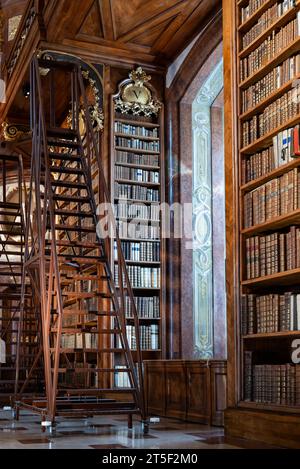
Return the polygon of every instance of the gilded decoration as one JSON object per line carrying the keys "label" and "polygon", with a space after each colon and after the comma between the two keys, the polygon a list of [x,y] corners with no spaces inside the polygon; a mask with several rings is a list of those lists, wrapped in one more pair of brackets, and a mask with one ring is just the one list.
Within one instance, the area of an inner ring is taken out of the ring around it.
{"label": "gilded decoration", "polygon": [[5,121],[2,125],[2,134],[5,141],[15,141],[27,137],[31,134],[31,132],[28,126],[23,125],[19,124],[9,124]]}
{"label": "gilded decoration", "polygon": [[123,114],[142,115],[148,117],[157,116],[161,109],[162,105],[156,98],[154,90],[149,83],[151,80],[151,76],[147,75],[145,71],[140,66],[129,74],[129,78],[120,84],[119,88],[119,92],[114,98],[115,108],[116,112]]}

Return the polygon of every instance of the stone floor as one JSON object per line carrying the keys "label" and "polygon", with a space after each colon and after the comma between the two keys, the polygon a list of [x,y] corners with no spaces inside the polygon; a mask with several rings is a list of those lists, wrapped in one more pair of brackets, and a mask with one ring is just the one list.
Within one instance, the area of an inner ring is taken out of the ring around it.
{"label": "stone floor", "polygon": [[142,433],[140,424],[136,419],[133,430],[128,430],[126,417],[113,416],[107,417],[97,417],[86,420],[64,420],[58,424],[56,436],[51,436],[42,433],[39,417],[22,411],[19,422],[14,422],[10,412],[0,411],[0,449],[98,449],[116,449],[120,448],[133,449],[218,449],[267,448],[267,446],[243,440],[224,438],[224,429],[197,424],[193,424],[167,419],[161,419],[159,423],[151,424],[148,436]]}

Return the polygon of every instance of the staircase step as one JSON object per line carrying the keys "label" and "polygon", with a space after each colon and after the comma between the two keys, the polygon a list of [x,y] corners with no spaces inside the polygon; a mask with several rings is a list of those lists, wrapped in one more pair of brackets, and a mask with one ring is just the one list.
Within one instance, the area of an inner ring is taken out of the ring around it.
{"label": "staircase step", "polygon": [[[90,259],[83,257],[77,257],[73,256],[68,258],[68,257],[61,255],[60,254],[58,259],[60,264],[66,264],[70,267],[78,268],[79,267],[83,265],[95,265],[101,263],[105,263],[106,261],[105,259],[100,257],[94,258],[90,258]],[[77,264],[79,265],[77,267],[76,263]]]}
{"label": "staircase step", "polygon": [[95,233],[95,228],[94,226],[90,227],[82,227],[74,225],[61,224],[57,224],[56,226],[55,224],[55,229],[61,231],[71,231],[80,232],[91,233]]}
{"label": "staircase step", "polygon": [[73,275],[71,278],[67,276],[68,277],[63,277],[61,274],[62,281],[72,283],[77,280],[80,281],[90,281],[88,280],[95,281],[107,280],[110,278],[106,276],[97,276],[87,275],[81,274],[83,275],[77,274],[79,275]]}
{"label": "staircase step", "polygon": [[1,211],[0,209],[0,216],[15,217],[19,217],[21,216],[20,213],[11,211]]}
{"label": "staircase step", "polygon": [[67,174],[74,175],[84,175],[84,171],[82,169],[65,167],[64,166],[60,167],[55,166],[51,166],[50,169],[51,173]]}
{"label": "staircase step", "polygon": [[81,146],[80,145],[79,143],[76,143],[70,140],[64,140],[66,141],[60,140],[56,140],[58,139],[53,140],[50,138],[48,138],[47,141],[48,146],[51,147],[55,147],[70,148],[77,149]]}
{"label": "staircase step", "polygon": [[14,221],[2,221],[1,219],[0,224],[0,225],[5,226],[10,226],[21,227],[22,225],[22,223]]}
{"label": "staircase step", "polygon": [[[0,233],[1,235],[10,236],[15,236],[15,234],[13,230],[11,229],[0,229]],[[1,244],[11,244],[8,240],[2,241],[1,239]],[[1,223],[0,221],[0,225],[1,227]],[[22,244],[24,244],[23,242]]]}
{"label": "staircase step", "polygon": [[71,182],[63,180],[59,181],[53,180],[52,179],[51,184],[53,187],[57,187],[82,190],[87,190],[87,187],[85,183]]}
{"label": "staircase step", "polygon": [[[54,194],[53,199],[57,201],[68,202],[73,203],[71,202],[78,203],[90,203],[90,199],[87,197],[70,196]],[[44,198],[44,194],[41,194],[41,198]]]}
{"label": "staircase step", "polygon": [[[90,249],[100,249],[101,247],[102,246],[98,243],[87,242],[81,241],[76,241],[74,240],[70,241],[58,240],[56,242],[57,246],[62,247],[68,247],[81,248],[79,247]],[[50,244],[51,244],[50,240],[49,243]]]}
{"label": "staircase step", "polygon": [[[0,246],[6,245],[15,246],[25,246],[25,243],[22,241],[17,241],[11,240],[7,239],[9,240],[1,240],[0,242]],[[10,232],[7,234],[11,234]]]}
{"label": "staircase step", "polygon": [[[1,240],[0,242],[0,257],[3,256],[7,255],[18,256],[23,256],[24,254],[23,252],[19,251],[14,251],[6,250],[2,251],[1,248]],[[6,263],[9,264],[9,262]]]}
{"label": "staircase step", "polygon": [[47,136],[54,137],[64,138],[68,138],[73,139],[78,137],[77,132],[73,130],[68,128],[56,127],[49,127],[47,130]]}
{"label": "staircase step", "polygon": [[78,155],[73,155],[71,152],[70,154],[64,153],[52,152],[50,153],[49,154],[49,158],[52,160],[58,160],[70,162],[81,162],[81,157]]}
{"label": "staircase step", "polygon": [[20,204],[18,203],[12,203],[4,202],[0,202],[0,209],[14,209],[18,211],[20,210]]}
{"label": "staircase step", "polygon": [[77,292],[68,292],[62,291],[62,296],[66,296],[70,298],[78,298],[87,299],[94,298],[100,295],[96,293]]}
{"label": "staircase step", "polygon": [[85,218],[93,218],[93,214],[90,212],[79,212],[67,210],[61,210],[57,209],[56,211],[55,209],[55,214],[64,217],[68,217]]}

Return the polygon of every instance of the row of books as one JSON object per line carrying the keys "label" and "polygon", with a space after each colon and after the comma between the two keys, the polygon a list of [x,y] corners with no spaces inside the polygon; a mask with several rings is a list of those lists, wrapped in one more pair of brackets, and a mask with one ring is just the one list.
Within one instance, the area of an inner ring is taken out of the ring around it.
{"label": "row of books", "polygon": [[245,354],[244,365],[245,363],[244,378],[244,400],[248,402],[254,402],[264,404],[268,404],[292,406],[296,406],[300,405],[300,366],[289,364],[253,364],[252,352],[248,351]]}
{"label": "row of books", "polygon": [[254,142],[268,133],[287,122],[289,120],[297,116],[300,110],[300,100],[299,95],[300,87],[298,82],[296,87],[289,91],[266,107],[263,112],[244,122],[242,128],[242,143],[244,147]]}
{"label": "row of books", "polygon": [[135,181],[140,182],[159,183],[159,172],[153,171],[144,170],[139,168],[132,168],[120,166],[115,166],[115,178],[118,179],[123,179]]}
{"label": "row of books", "polygon": [[272,294],[264,295],[246,294],[241,296],[241,331],[244,336],[248,335],[270,333],[296,331],[300,330],[300,295],[292,292],[286,292],[283,294]]}
{"label": "row of books", "polygon": [[116,182],[115,185],[115,197],[117,198],[137,200],[150,201],[159,202],[159,194],[160,196],[159,190],[141,186],[136,185],[124,184],[120,184]]}
{"label": "row of books", "polygon": [[[144,262],[160,262],[160,242],[138,242],[122,241],[121,243],[125,259],[129,261]],[[115,260],[119,259],[118,258],[117,244],[115,240],[114,245]]]}
{"label": "row of books", "polygon": [[125,365],[115,365],[114,382],[115,387],[120,388],[130,388],[132,387],[128,371],[125,371],[129,368]]}
{"label": "row of books", "polygon": [[300,13],[298,12],[295,20],[290,21],[287,25],[283,26],[279,31],[272,31],[268,38],[246,57],[240,60],[240,79],[243,81],[265,65],[271,60],[283,49],[289,46],[300,34]]}
{"label": "row of books", "polygon": [[[143,350],[159,350],[159,324],[152,324],[150,325],[139,325],[140,343],[140,348]],[[135,326],[130,325],[126,325],[126,331],[127,337],[129,344],[130,350],[136,350],[137,347],[136,330]],[[120,337],[118,337],[117,344],[117,348],[121,348],[121,342]]]}
{"label": "row of books", "polygon": [[300,156],[299,135],[299,125],[278,133],[273,139],[273,145],[262,151],[242,160],[242,185],[265,175],[277,168],[294,160],[295,158]]}
{"label": "row of books", "polygon": [[298,168],[294,168],[294,169],[277,178],[273,179],[265,184],[244,195],[244,227],[248,228],[254,225],[261,224],[275,217],[287,214],[299,208],[300,208],[300,174]]}
{"label": "row of books", "polygon": [[[132,287],[137,288],[160,288],[160,268],[155,268],[136,266],[131,266],[130,264],[127,268],[129,279]],[[117,263],[114,267],[114,277],[116,285],[119,286],[119,269]],[[126,285],[125,279],[123,279],[123,284]]]}
{"label": "row of books", "polygon": [[[160,300],[158,295],[154,297],[134,297],[134,299],[139,318],[144,319],[160,319]],[[132,303],[129,297],[126,297],[125,302],[125,308],[126,318],[130,319],[134,318],[133,317]]]}
{"label": "row of books", "polygon": [[116,121],[115,124],[115,131],[116,133],[120,133],[127,134],[135,136],[149,137],[158,138],[158,128],[151,128],[151,129],[141,126],[133,125],[129,124],[125,124],[121,122]]}
{"label": "row of books", "polygon": [[300,228],[293,226],[291,226],[288,232],[278,232],[265,236],[257,236],[246,239],[246,271],[247,279],[252,279],[290,270],[300,268]]}
{"label": "row of books", "polygon": [[139,239],[144,240],[154,239],[152,240],[160,239],[160,228],[157,224],[153,226],[150,224],[144,224],[138,223],[134,220],[130,222],[125,221],[121,220],[117,220],[117,225],[119,233],[120,238]]}
{"label": "row of books", "polygon": [[[115,376],[114,383],[115,387],[120,388],[128,388],[132,387],[128,371],[128,366],[124,365],[115,365],[115,369],[114,376]],[[139,372],[139,367],[138,363],[133,364],[135,365],[134,370],[137,381],[139,384],[139,377],[140,379]],[[142,371],[143,373],[143,368]]]}
{"label": "row of books", "polygon": [[116,137],[116,146],[118,147],[125,148],[129,148],[142,150],[155,152],[158,153],[160,152],[160,142],[158,141],[151,141],[149,142],[144,140],[132,138],[131,139],[123,137]]}
{"label": "row of books", "polygon": [[300,54],[291,57],[286,60],[280,65],[272,69],[273,70],[260,80],[242,92],[242,112],[246,112],[257,105],[275,91],[280,88],[289,81],[299,76],[300,72]]}
{"label": "row of books", "polygon": [[241,7],[241,23],[243,23],[249,19],[256,11],[257,10],[267,2],[269,0],[249,0],[249,2],[247,6]]}
{"label": "row of books", "polygon": [[72,333],[68,334],[66,333],[62,334],[61,339],[61,347],[68,349],[96,349],[98,346],[98,334],[90,333],[83,333]]}
{"label": "row of books", "polygon": [[133,204],[127,204],[121,201],[115,205],[115,216],[121,218],[136,218],[144,220],[152,220],[159,221],[160,217],[160,209],[159,205],[155,205]]}
{"label": "row of books", "polygon": [[158,167],[159,165],[159,156],[157,155],[151,155],[135,154],[131,152],[120,151],[116,151],[116,163],[122,164],[129,164],[144,165]]}
{"label": "row of books", "polygon": [[[245,48],[267,29],[282,16],[288,11],[295,6],[295,0],[285,0],[276,3],[273,5],[262,14],[258,20],[254,25],[248,32],[244,34],[242,38],[242,42],[243,48]],[[242,22],[245,17],[247,18],[247,11],[250,9],[248,7],[242,9]],[[243,10],[247,10],[246,12]]]}

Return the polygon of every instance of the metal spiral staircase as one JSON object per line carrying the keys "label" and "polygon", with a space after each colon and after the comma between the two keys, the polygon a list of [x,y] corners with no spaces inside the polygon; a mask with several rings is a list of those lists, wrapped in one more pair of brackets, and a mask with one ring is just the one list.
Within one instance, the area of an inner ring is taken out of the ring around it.
{"label": "metal spiral staircase", "polygon": [[[144,398],[142,366],[137,312],[114,217],[110,208],[110,195],[103,170],[99,143],[92,124],[84,79],[80,67],[76,64],[34,58],[31,65],[31,122],[33,138],[31,177],[26,217],[25,256],[22,297],[22,304],[25,305],[27,279],[31,280],[34,290],[34,299],[40,315],[45,386],[44,398],[27,398],[18,391],[15,396],[16,414],[18,419],[20,409],[25,408],[41,414],[44,425],[54,428],[57,417],[90,416],[104,414],[127,414],[130,428],[133,414],[140,415],[145,433],[148,429]],[[62,128],[57,122],[55,87],[58,75],[68,87],[71,106],[70,128]],[[109,226],[117,240],[118,264],[120,279],[118,288],[112,275],[110,241],[99,227],[104,226],[102,217],[97,214],[97,206],[103,203],[107,204],[109,215]],[[125,303],[127,296],[132,303],[137,341],[134,360],[126,337]],[[128,379],[128,386],[124,388],[117,387],[115,377],[115,352],[122,357],[122,365],[117,372],[125,373]],[[19,381],[21,368],[17,368],[16,390],[20,389]]]}

